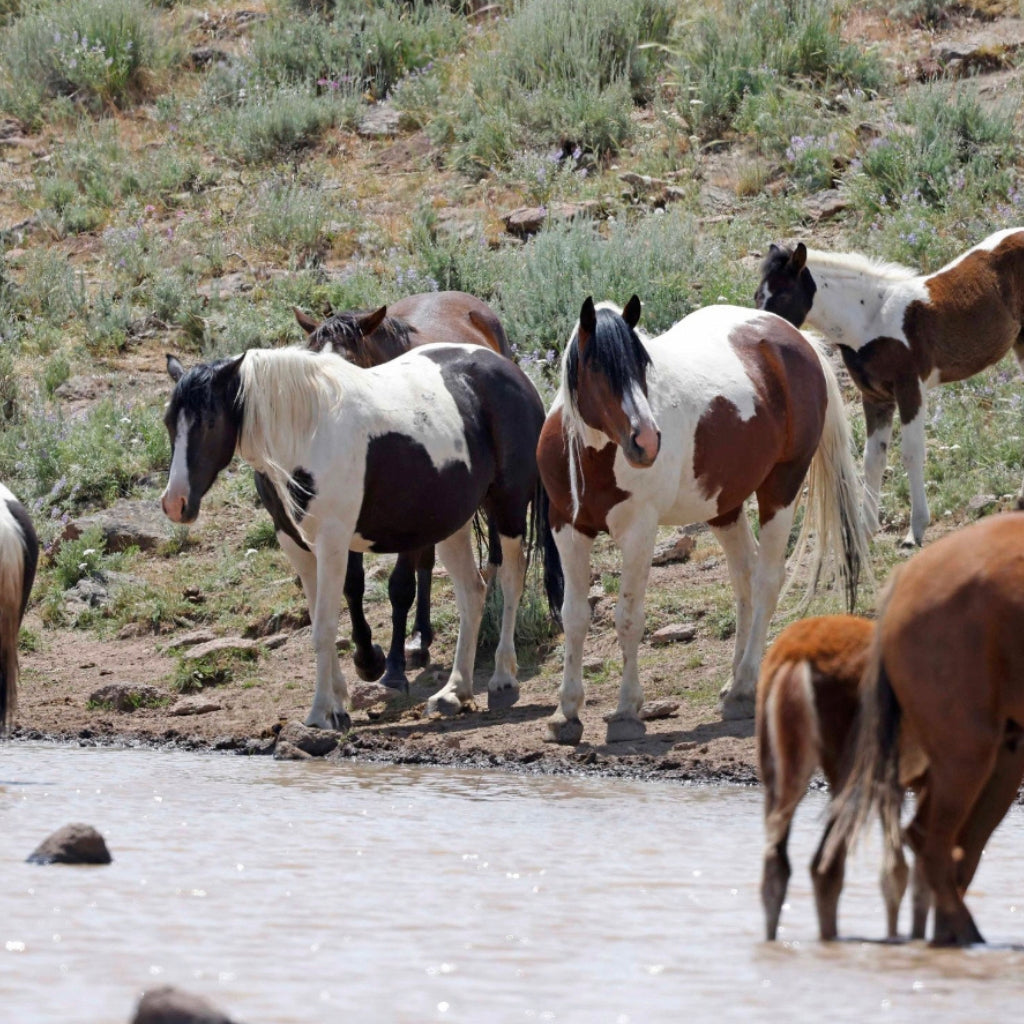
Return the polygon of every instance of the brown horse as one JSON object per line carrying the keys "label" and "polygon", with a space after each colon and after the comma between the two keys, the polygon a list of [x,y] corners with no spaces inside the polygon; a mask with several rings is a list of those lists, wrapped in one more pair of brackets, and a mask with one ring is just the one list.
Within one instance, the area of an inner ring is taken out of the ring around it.
{"label": "brown horse", "polygon": [[[551,520],[565,575],[565,659],[559,706],[549,723],[549,738],[562,744],[577,744],[582,736],[582,649],[589,622],[590,555],[596,535],[607,531],[623,555],[615,623],[624,661],[618,708],[608,723],[608,743],[643,736],[638,650],[644,627],[644,598],[658,526],[707,522],[724,550],[736,599],[736,633],[731,682],[722,692],[723,716],[752,717],[757,677],[769,624],[785,579],[787,548],[796,507],[806,487],[809,500],[798,547],[813,533],[819,571],[823,557],[836,564],[853,605],[859,571],[868,558],[860,516],[860,492],[841,395],[826,356],[781,317],[740,307],[708,306],[691,314],[657,338],[642,340],[636,331],[641,301],[634,295],[623,310],[586,300],[564,356],[560,389],[548,414],[538,448],[538,465],[551,502]],[[756,495],[760,533],[755,541],[744,505]]]}
{"label": "brown horse", "polygon": [[[857,734],[861,679],[875,627],[870,620],[850,615],[830,615],[799,620],[786,627],[768,650],[762,663],[757,689],[756,734],[759,770],[765,789],[765,822],[766,840],[761,891],[768,940],[775,939],[791,871],[787,849],[792,819],[816,768],[821,767],[833,796],[839,792],[849,770]],[[830,940],[837,936],[837,909],[844,876],[846,844],[840,846],[826,867],[822,858],[831,828],[827,827],[810,865],[821,939]],[[890,939],[897,937],[899,909],[909,873],[900,843],[886,842],[881,882]],[[928,890],[915,873],[913,938],[923,938],[928,909]],[[889,840],[897,829],[883,828],[883,838]]]}
{"label": "brown horse", "polygon": [[[294,307],[295,317],[307,335],[307,347],[315,351],[333,351],[363,369],[379,366],[416,347],[439,342],[485,346],[511,359],[511,349],[499,318],[483,301],[461,291],[417,293],[375,310],[333,313],[321,323]],[[418,550],[399,554],[389,582],[389,596],[392,606],[392,641],[386,660],[380,647],[373,644],[371,631],[362,609],[365,581],[362,553],[350,552],[344,593],[352,621],[355,669],[361,678],[372,680],[380,678],[383,684],[402,691],[409,689],[405,667],[420,668],[429,663],[429,648],[434,636],[430,620],[430,590],[435,557],[433,545]],[[416,606],[412,634],[405,640],[407,617],[415,595]]]}
{"label": "brown horse", "polygon": [[[891,823],[907,783],[918,790],[916,813],[905,834],[933,894],[935,908],[934,945],[965,945],[983,940],[962,898],[977,868],[985,844],[1015,798],[1024,770],[1024,513],[1010,511],[965,527],[919,552],[895,573],[884,598],[864,677],[862,720],[855,765],[836,805],[835,824],[826,857],[854,834],[877,801]],[[918,746],[919,762],[911,767],[900,747]]]}
{"label": "brown horse", "polygon": [[772,244],[762,266],[762,279],[755,295],[756,306],[778,313],[798,327],[808,323],[838,345],[853,380],[861,391],[867,431],[864,460],[866,521],[872,530],[877,528],[880,487],[892,433],[894,412],[898,409],[901,423],[901,458],[911,486],[911,525],[903,544],[920,545],[930,518],[924,483],[926,392],[937,384],[967,379],[999,361],[1010,349],[1024,368],[1024,228],[996,232],[937,272],[925,276],[905,267],[870,260],[857,254],[832,254],[807,249],[801,242],[793,250]]}

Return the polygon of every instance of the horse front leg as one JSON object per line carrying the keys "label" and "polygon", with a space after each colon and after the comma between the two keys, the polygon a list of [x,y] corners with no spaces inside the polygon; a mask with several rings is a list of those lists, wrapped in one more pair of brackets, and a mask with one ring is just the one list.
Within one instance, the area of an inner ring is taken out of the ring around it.
{"label": "horse front leg", "polygon": [[311,610],[313,647],[316,655],[317,678],[313,705],[305,723],[310,726],[347,732],[351,727],[348,690],[337,654],[337,639],[338,621],[345,581],[344,570],[348,563],[348,549],[352,531],[323,523],[314,547],[316,563],[316,601]]}
{"label": "horse front leg", "polygon": [[863,515],[865,525],[871,535],[877,532],[879,525],[881,487],[893,430],[895,402],[876,402],[864,396],[862,403],[865,417],[866,437],[864,452],[864,486]]}
{"label": "horse front leg", "polygon": [[356,671],[360,678],[366,681],[373,681],[379,679],[385,670],[385,660],[383,652],[379,645],[372,644],[372,632],[363,612],[363,600],[365,589],[364,556],[359,552],[349,552],[348,556],[343,593],[350,615],[354,651],[353,660]]}
{"label": "horse front leg", "polygon": [[646,591],[656,535],[657,523],[654,514],[649,514],[641,521],[633,523],[627,531],[618,537],[613,534],[622,554],[619,595],[615,615],[616,631],[623,657],[623,671],[618,706],[608,721],[606,742],[610,743],[639,739],[646,734],[646,727],[639,714],[644,700],[639,677],[638,653],[645,626],[644,608]]}
{"label": "horse front leg", "polygon": [[903,547],[921,546],[926,528],[930,521],[930,514],[925,489],[924,475],[925,455],[925,427],[926,411],[924,390],[914,381],[899,398],[901,425],[901,459],[908,478],[911,500],[911,523],[907,534],[901,543]]}
{"label": "horse front leg", "polygon": [[518,702],[520,686],[517,678],[518,666],[515,645],[515,628],[517,614],[525,583],[526,560],[522,536],[514,537],[500,536],[502,559],[498,572],[502,593],[503,605],[500,635],[495,655],[494,671],[488,685],[488,708],[493,710],[509,707]]}
{"label": "horse front leg", "polygon": [[564,634],[564,654],[563,677],[559,690],[559,706],[547,723],[547,740],[564,745],[577,745],[582,737],[583,727],[578,714],[585,698],[582,677],[582,656],[584,642],[591,616],[588,594],[590,583],[591,554],[594,540],[566,524],[553,532],[564,574],[564,594],[561,612]]}
{"label": "horse front leg", "polygon": [[426,713],[456,714],[462,710],[473,710],[473,674],[476,649],[486,592],[486,586],[477,567],[472,545],[471,522],[467,522],[459,531],[437,545],[437,551],[452,580],[459,617],[459,629],[452,671],[446,684],[427,701]]}
{"label": "horse front leg", "polygon": [[407,667],[411,669],[425,668],[429,663],[429,649],[434,637],[430,616],[430,603],[432,583],[432,574],[435,562],[435,550],[432,545],[420,549],[411,555],[415,567],[416,577],[416,606],[413,631],[405,644],[405,654]]}

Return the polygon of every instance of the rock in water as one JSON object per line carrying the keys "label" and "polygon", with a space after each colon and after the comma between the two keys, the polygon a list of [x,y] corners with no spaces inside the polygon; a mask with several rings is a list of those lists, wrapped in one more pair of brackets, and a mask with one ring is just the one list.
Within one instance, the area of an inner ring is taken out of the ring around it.
{"label": "rock in water", "polygon": [[42,842],[27,859],[28,863],[43,864],[94,864],[99,865],[111,863],[112,859],[103,837],[91,826],[79,823],[72,823],[59,829]]}
{"label": "rock in water", "polygon": [[232,1020],[204,998],[182,991],[171,986],[162,986],[145,992],[138,1004],[131,1024],[233,1024]]}

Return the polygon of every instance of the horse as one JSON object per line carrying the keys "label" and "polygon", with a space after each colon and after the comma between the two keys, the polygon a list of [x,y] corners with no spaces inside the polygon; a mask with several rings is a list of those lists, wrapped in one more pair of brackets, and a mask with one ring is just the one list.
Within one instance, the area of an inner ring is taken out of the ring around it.
{"label": "horse", "polygon": [[[834,845],[849,842],[877,803],[888,821],[897,821],[904,788],[911,785],[918,793],[914,817],[903,835],[918,859],[935,907],[933,945],[965,945],[984,941],[963,899],[988,839],[1016,797],[1024,772],[1024,513],[1017,511],[994,515],[951,533],[919,552],[894,572],[880,603],[877,630],[869,652],[862,687],[862,719],[853,767],[834,805],[832,834],[825,854],[826,862]],[[907,746],[917,751],[908,764]]]}
{"label": "horse", "polygon": [[461,345],[432,345],[416,349],[379,367],[365,369],[304,349],[250,350],[239,356],[185,369],[175,357],[168,358],[168,370],[175,384],[164,418],[173,450],[169,478],[160,502],[173,522],[194,522],[203,497],[236,452],[267,480],[265,499],[285,552],[299,576],[309,604],[316,661],[316,690],[307,725],[345,730],[351,727],[348,691],[335,646],[348,551],[402,552],[435,544],[453,582],[460,623],[453,668],[445,685],[427,701],[427,713],[453,713],[473,707],[473,663],[486,590],[472,552],[472,518],[481,506],[494,525],[492,536],[501,547],[499,576],[504,605],[493,674],[487,686],[490,708],[510,707],[519,697],[513,632],[526,564],[525,546],[531,501],[538,508],[540,489],[534,452],[544,418],[544,406],[532,382],[516,364],[483,348]]}
{"label": "horse", "polygon": [[[608,532],[623,556],[615,622],[624,661],[619,703],[607,726],[608,743],[643,736],[637,653],[644,626],[643,603],[658,526],[707,522],[724,550],[738,607],[731,682],[722,691],[722,712],[725,718],[752,717],[757,675],[769,623],[783,585],[787,545],[797,503],[806,480],[810,496],[797,549],[813,551],[812,587],[827,560],[836,566],[847,587],[847,599],[854,602],[860,566],[867,564],[866,538],[860,523],[860,491],[838,384],[825,357],[798,330],[775,315],[721,304],[696,311],[658,337],[642,341],[636,330],[641,304],[635,294],[623,310],[586,299],[563,356],[560,386],[540,437],[537,462],[550,499],[551,522],[565,577],[563,620],[566,653],[558,707],[547,726],[550,741],[576,745],[583,734],[578,712],[583,700],[582,649],[590,618],[588,598],[592,544],[599,533]],[[757,495],[760,535],[756,542],[743,507],[751,494]]]}
{"label": "horse", "polygon": [[19,673],[18,642],[20,628],[32,587],[38,562],[39,547],[36,533],[26,509],[10,490],[0,482],[0,735],[4,734],[11,723],[16,709]]}
{"label": "horse", "polygon": [[[308,349],[335,353],[357,366],[368,368],[382,364],[417,346],[443,342],[486,346],[511,359],[512,351],[499,318],[484,302],[462,291],[418,293],[372,311],[334,312],[321,323],[293,306],[294,315],[307,336]],[[357,674],[365,680],[376,680],[401,692],[409,692],[405,667],[421,668],[429,664],[429,649],[434,635],[430,619],[430,593],[435,557],[434,547],[428,546],[417,551],[399,553],[389,582],[392,610],[392,640],[387,657],[372,640],[372,633],[363,611],[365,579],[362,553],[350,551],[344,593],[352,623],[353,659]],[[414,627],[406,640],[406,622],[415,593]],[[265,482],[257,476],[257,491],[267,490]],[[500,552],[500,547],[491,544],[491,550]]]}
{"label": "horse", "polygon": [[[806,322],[838,345],[848,371],[861,392],[866,425],[864,458],[865,519],[873,533],[877,529],[880,489],[892,433],[894,412],[898,409],[901,425],[901,459],[911,487],[911,521],[903,546],[921,546],[930,517],[924,482],[926,395],[936,385],[969,378],[997,362],[1010,350],[1024,369],[1024,227],[998,231],[939,270],[925,275],[900,265],[876,261],[854,253],[827,253],[808,249],[802,242],[791,248],[772,244],[763,262],[755,302],[759,308],[776,312],[799,328]],[[1024,503],[1024,481],[1017,502]]]}
{"label": "horse", "polygon": [[[768,941],[775,939],[791,871],[787,849],[792,819],[816,768],[821,767],[833,797],[839,793],[851,764],[856,743],[861,679],[875,628],[873,621],[853,615],[827,615],[798,620],[785,628],[765,653],[757,685],[755,733],[759,771],[765,790],[765,846],[761,891]],[[837,938],[837,906],[843,883],[846,849],[843,843],[824,871],[822,858],[831,829],[827,826],[810,865],[821,940]],[[898,936],[898,915],[909,874],[901,842],[892,843],[894,829],[883,821],[884,856],[881,882],[890,940]],[[917,871],[914,876],[912,938],[924,938],[930,893]]]}

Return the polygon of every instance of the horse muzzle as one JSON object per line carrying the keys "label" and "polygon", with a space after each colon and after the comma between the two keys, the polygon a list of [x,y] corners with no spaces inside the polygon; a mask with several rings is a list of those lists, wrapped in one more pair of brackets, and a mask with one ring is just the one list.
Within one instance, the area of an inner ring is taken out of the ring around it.
{"label": "horse muzzle", "polygon": [[164,513],[171,521],[180,524],[190,524],[197,519],[199,511],[199,503],[192,504],[186,496],[180,495],[169,495],[166,490],[161,498],[161,506]]}
{"label": "horse muzzle", "polygon": [[661,436],[661,431],[654,427],[646,427],[633,432],[622,446],[623,452],[628,462],[636,468],[646,468],[652,465],[660,452]]}

